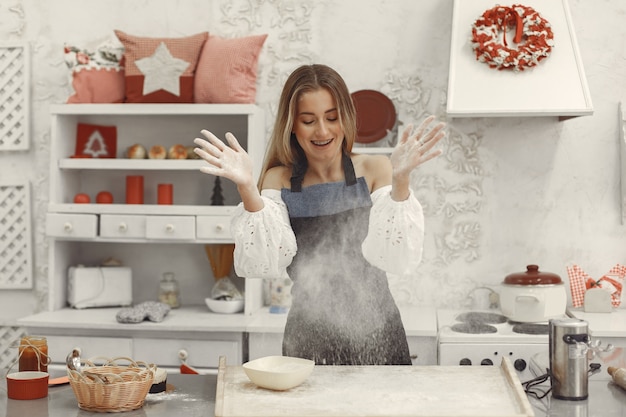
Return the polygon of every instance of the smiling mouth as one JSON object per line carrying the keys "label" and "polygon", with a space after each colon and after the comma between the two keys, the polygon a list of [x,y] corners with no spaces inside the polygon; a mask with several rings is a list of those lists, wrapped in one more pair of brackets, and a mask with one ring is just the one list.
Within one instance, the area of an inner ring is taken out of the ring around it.
{"label": "smiling mouth", "polygon": [[330,140],[318,141],[312,141],[312,143],[316,146],[323,146],[327,145],[333,141],[333,139],[328,139]]}

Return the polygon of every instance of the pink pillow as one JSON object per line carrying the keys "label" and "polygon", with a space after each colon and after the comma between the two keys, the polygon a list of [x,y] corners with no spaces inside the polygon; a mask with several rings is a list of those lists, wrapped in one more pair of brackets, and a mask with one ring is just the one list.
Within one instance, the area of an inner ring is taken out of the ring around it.
{"label": "pink pillow", "polygon": [[267,34],[231,39],[226,39],[211,35],[203,47],[197,67],[194,88],[194,102],[199,103],[254,103],[256,98],[256,90],[257,68],[260,52],[265,41]]}
{"label": "pink pillow", "polygon": [[96,48],[82,48],[66,44],[64,48],[64,59],[70,70],[71,82],[74,92],[68,99],[66,103],[119,103],[124,101],[124,69],[120,64],[124,49],[117,39],[110,39],[100,43]]}
{"label": "pink pillow", "polygon": [[181,38],[161,38],[141,37],[128,34],[119,30],[114,30],[115,34],[125,47],[124,58],[126,73],[125,83],[126,93],[125,101],[132,103],[193,103],[193,92],[194,76],[200,52],[208,37],[208,31]]}

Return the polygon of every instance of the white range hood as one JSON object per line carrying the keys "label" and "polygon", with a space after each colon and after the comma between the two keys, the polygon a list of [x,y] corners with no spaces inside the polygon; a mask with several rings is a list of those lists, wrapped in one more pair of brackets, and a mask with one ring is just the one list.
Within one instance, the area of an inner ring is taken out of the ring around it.
{"label": "white range hood", "polygon": [[[593,108],[571,18],[567,0],[525,0],[521,2],[502,3],[494,0],[454,0],[447,105],[447,113],[449,117],[507,117],[530,116],[557,116],[566,118],[593,114]],[[485,63],[477,61],[471,45],[472,24],[486,11],[498,5],[509,6],[520,4],[531,7],[550,23],[554,36],[554,44],[551,54],[534,67],[523,71],[501,70],[491,68]]]}

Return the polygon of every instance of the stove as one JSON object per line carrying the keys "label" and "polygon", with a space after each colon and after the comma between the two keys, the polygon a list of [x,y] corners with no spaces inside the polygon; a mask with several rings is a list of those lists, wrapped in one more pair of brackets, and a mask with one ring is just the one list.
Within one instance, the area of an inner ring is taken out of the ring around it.
{"label": "stove", "polygon": [[438,365],[463,365],[480,366],[491,365],[500,366],[503,357],[508,357],[516,369],[521,382],[532,379],[536,376],[529,369],[532,356],[538,353],[549,353],[549,323],[525,323],[511,322],[497,310],[479,311],[437,310],[438,330]]}

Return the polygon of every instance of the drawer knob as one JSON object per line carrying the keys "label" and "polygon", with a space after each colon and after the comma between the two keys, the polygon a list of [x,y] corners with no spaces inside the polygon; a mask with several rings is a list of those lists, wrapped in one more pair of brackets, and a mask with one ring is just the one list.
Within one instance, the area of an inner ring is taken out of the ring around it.
{"label": "drawer knob", "polygon": [[171,233],[172,233],[176,230],[175,229],[174,225],[170,224],[167,224],[165,228],[166,232]]}
{"label": "drawer knob", "polygon": [[126,232],[128,229],[128,227],[126,223],[123,222],[119,224],[118,229],[121,232]]}
{"label": "drawer knob", "polygon": [[217,232],[222,232],[224,230],[224,226],[221,224],[217,224],[215,228]]}
{"label": "drawer knob", "polygon": [[63,227],[63,228],[65,232],[71,232],[73,229],[73,225],[71,224],[72,223],[66,222]]}

